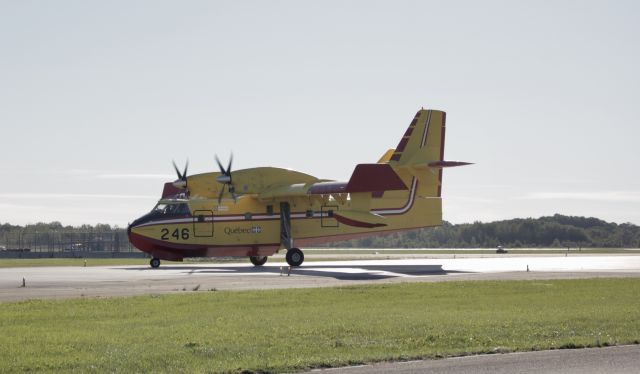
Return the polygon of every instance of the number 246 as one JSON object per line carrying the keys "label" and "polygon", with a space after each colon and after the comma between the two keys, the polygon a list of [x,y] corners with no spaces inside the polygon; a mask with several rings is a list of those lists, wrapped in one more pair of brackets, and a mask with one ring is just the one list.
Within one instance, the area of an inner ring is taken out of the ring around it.
{"label": "number 246", "polygon": [[[171,237],[175,238],[177,240],[181,240],[179,239],[185,240],[189,239],[189,230],[188,228],[184,228],[181,230],[177,228],[171,233]],[[164,240],[169,240],[169,236],[170,230],[166,228],[162,228],[161,231],[161,239]]]}

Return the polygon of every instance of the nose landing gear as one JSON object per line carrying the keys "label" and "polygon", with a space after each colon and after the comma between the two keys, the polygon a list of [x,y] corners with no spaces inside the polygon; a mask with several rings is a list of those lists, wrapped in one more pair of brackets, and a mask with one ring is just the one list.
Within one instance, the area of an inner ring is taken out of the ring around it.
{"label": "nose landing gear", "polygon": [[157,269],[160,265],[160,259],[156,258],[152,258],[150,261],[150,266],[155,269],[156,267]]}

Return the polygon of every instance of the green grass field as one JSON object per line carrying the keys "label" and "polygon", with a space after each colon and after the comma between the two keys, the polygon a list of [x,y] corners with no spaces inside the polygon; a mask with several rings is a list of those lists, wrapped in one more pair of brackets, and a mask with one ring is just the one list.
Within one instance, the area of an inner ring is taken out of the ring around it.
{"label": "green grass field", "polygon": [[200,291],[193,294],[54,301],[26,301],[0,304],[0,372],[34,371],[67,372],[239,372],[243,370],[279,372],[389,360],[442,357],[484,352],[503,352],[636,343],[640,342],[640,279],[594,279],[588,280],[415,283],[318,289],[304,289],[233,292]]}

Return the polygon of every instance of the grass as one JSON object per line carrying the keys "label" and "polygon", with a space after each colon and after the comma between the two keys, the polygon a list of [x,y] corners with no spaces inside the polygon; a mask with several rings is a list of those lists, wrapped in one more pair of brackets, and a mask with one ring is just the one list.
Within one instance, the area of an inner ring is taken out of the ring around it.
{"label": "grass", "polygon": [[98,299],[79,299],[59,301],[29,301],[0,304],[0,372],[34,371],[71,372],[231,372],[251,371],[283,372],[377,361],[440,357],[488,352],[503,352],[640,343],[640,279],[593,279],[589,280],[448,282],[442,283],[415,283],[318,289],[305,289],[228,292],[199,291],[192,294]]}

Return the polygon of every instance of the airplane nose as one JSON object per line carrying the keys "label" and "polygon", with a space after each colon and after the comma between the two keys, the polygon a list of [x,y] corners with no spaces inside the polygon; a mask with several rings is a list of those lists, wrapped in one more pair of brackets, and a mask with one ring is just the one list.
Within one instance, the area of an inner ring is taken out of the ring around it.
{"label": "airplane nose", "polygon": [[149,253],[150,250],[153,249],[153,245],[150,240],[146,237],[142,235],[132,232],[133,228],[137,227],[138,223],[135,221],[128,225],[127,230],[128,238],[130,243],[136,248],[142,251]]}
{"label": "airplane nose", "polygon": [[130,239],[132,235],[132,229],[136,227],[141,224],[141,219],[137,219],[127,225],[127,234]]}
{"label": "airplane nose", "polygon": [[133,228],[134,228],[142,223],[144,223],[146,215],[136,219],[132,222],[128,224],[127,229],[127,233],[130,237]]}

